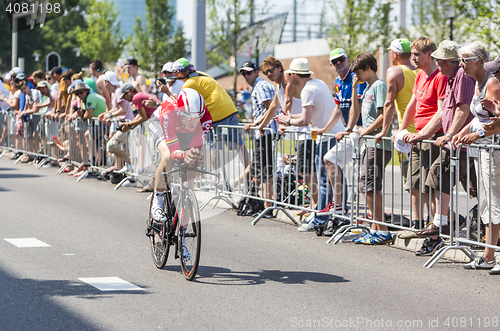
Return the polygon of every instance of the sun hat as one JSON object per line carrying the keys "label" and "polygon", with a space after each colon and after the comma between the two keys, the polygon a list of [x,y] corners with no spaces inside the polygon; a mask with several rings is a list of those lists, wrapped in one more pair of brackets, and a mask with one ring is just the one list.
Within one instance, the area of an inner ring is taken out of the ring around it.
{"label": "sun hat", "polygon": [[458,60],[459,56],[458,54],[458,50],[461,46],[459,44],[453,41],[448,40],[444,40],[439,44],[438,49],[431,54],[432,57],[439,60]]}
{"label": "sun hat", "polygon": [[314,74],[314,72],[310,71],[309,68],[309,64],[307,59],[305,58],[295,58],[297,59],[293,59],[288,70],[285,71],[285,73],[309,74]]}
{"label": "sun hat", "polygon": [[51,86],[48,82],[44,80],[45,81],[41,81],[37,84],[37,88],[39,88],[46,87],[50,89],[51,87]]}
{"label": "sun hat", "polygon": [[74,89],[70,92],[73,94],[74,94],[80,91],[85,90],[91,90],[91,88],[87,86],[88,85],[83,82],[78,82],[77,84],[76,82]]}

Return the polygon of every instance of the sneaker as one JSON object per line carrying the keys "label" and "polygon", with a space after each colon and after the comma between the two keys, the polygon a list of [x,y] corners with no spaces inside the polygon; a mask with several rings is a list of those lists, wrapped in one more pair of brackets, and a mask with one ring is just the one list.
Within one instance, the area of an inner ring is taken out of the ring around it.
{"label": "sneaker", "polygon": [[471,262],[467,264],[462,265],[463,268],[466,269],[492,269],[496,264],[495,258],[493,261],[489,262],[485,261],[483,257],[478,257]]}
{"label": "sneaker", "polygon": [[443,239],[439,237],[436,238],[438,239],[433,239],[429,235],[424,241],[421,248],[417,251],[415,252],[416,256],[429,256],[434,254],[434,252],[443,247],[445,243]]}
{"label": "sneaker", "polygon": [[494,275],[500,275],[500,262],[498,263],[496,263],[493,268],[489,271],[489,274]]}
{"label": "sneaker", "polygon": [[370,239],[368,238],[372,237],[372,235],[369,231],[368,233],[366,233],[362,236],[358,238],[353,240],[353,242],[359,244],[359,243],[363,243],[368,240]]}
{"label": "sneaker", "polygon": [[162,207],[158,206],[152,208],[152,217],[155,221],[160,222],[166,221],[167,219],[167,217]]}
{"label": "sneaker", "polygon": [[131,164],[128,164],[124,166],[124,167],[117,171],[114,172],[116,173],[123,173],[130,172],[132,171],[132,167]]}
{"label": "sneaker", "polygon": [[308,232],[315,231],[315,224],[314,224],[311,222],[307,223],[302,223],[301,226],[300,226],[296,229],[301,232]]}
{"label": "sneaker", "polygon": [[191,254],[188,249],[186,245],[184,243],[182,246],[182,253],[183,261],[186,262],[190,260],[191,258]]}
{"label": "sneaker", "polygon": [[324,208],[317,213],[319,215],[325,214],[328,213],[333,213],[339,215],[344,215],[345,212],[347,212],[347,207],[344,211],[344,209],[342,205],[336,205],[334,201],[330,201],[325,208]]}
{"label": "sneaker", "polygon": [[392,236],[389,231],[386,235],[385,235],[378,231],[373,234],[369,233],[357,239],[353,240],[353,242],[360,244],[369,244],[367,245],[383,244],[387,243],[392,242]]}

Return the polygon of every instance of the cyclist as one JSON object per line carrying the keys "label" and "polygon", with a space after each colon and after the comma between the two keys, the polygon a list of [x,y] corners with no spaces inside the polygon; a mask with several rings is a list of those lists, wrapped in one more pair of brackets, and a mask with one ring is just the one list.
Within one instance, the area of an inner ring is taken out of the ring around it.
{"label": "cyclist", "polygon": [[[155,183],[152,207],[152,217],[157,221],[166,221],[166,216],[163,210],[163,205],[166,186],[165,179],[161,172],[172,170],[176,160],[183,161],[190,165],[200,164],[203,160],[203,155],[200,151],[203,145],[203,142],[212,125],[212,117],[210,113],[206,108],[204,99],[196,90],[189,88],[185,88],[179,94],[177,100],[171,96],[157,108],[150,119],[149,130],[160,153],[162,159],[155,172]],[[189,185],[192,190],[194,187],[194,174],[189,173]]]}

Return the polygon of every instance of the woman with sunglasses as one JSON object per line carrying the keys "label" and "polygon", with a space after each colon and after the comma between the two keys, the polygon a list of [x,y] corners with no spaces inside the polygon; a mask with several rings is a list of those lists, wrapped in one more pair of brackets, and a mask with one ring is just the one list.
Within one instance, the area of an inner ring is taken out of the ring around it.
{"label": "woman with sunglasses", "polygon": [[[485,67],[485,63],[489,58],[489,53],[484,44],[479,42],[474,42],[463,47],[459,50],[460,64],[464,69],[465,73],[476,80],[476,90],[470,106],[471,112],[475,117],[452,141],[456,147],[459,143],[468,145],[474,143],[485,145],[499,145],[499,139],[495,132],[489,132],[487,137],[483,126],[493,122],[490,118],[495,116],[481,104],[484,99],[493,99],[500,100],[500,82]],[[500,175],[500,150],[481,149],[476,166],[479,172],[478,191],[478,212],[481,220],[486,226],[486,244],[497,245],[500,227],[500,188],[498,187]],[[466,269],[490,269],[490,274],[500,274],[500,265],[495,261],[495,248],[485,247],[484,255],[467,264],[462,266]]]}

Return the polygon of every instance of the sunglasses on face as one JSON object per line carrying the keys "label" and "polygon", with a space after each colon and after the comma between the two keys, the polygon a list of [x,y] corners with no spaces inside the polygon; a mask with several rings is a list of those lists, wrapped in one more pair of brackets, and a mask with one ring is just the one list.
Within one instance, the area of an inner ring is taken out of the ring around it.
{"label": "sunglasses on face", "polygon": [[267,70],[262,71],[262,73],[266,76],[270,73],[274,73],[274,72],[276,68],[277,67],[273,67],[271,68],[270,68]]}
{"label": "sunglasses on face", "polygon": [[75,95],[79,96],[85,93],[84,91],[78,91],[80,92],[76,92]]}
{"label": "sunglasses on face", "polygon": [[332,65],[336,65],[338,63],[342,63],[344,62],[346,58],[344,57],[339,57],[341,58],[333,59],[330,61],[332,64]]}
{"label": "sunglasses on face", "polygon": [[473,57],[461,58],[459,58],[459,62],[462,64],[465,64],[468,60],[472,59],[476,59],[479,57],[475,56],[471,56]]}
{"label": "sunglasses on face", "polygon": [[250,75],[254,72],[252,71],[242,71],[241,75],[242,73],[242,76],[244,76]]}

